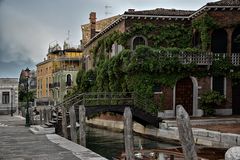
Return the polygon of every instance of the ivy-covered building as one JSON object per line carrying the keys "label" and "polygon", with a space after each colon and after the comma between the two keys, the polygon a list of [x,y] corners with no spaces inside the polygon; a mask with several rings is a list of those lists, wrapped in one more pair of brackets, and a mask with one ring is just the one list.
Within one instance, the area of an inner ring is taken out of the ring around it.
{"label": "ivy-covered building", "polygon": [[[161,110],[161,117],[175,117],[175,105],[182,104],[191,116],[201,116],[205,114],[230,115],[235,114],[240,114],[240,5],[240,0],[222,0],[216,2],[208,3],[196,11],[169,9],[159,8],[152,10],[137,11],[130,9],[112,21],[98,32],[96,32],[96,17],[90,15],[90,30],[82,30],[83,35],[91,35],[88,41],[83,42],[84,47],[85,67],[87,71],[93,68],[96,79],[94,84],[89,85],[83,89],[98,91],[108,91],[137,92],[150,98],[153,97]],[[80,86],[84,86],[83,84],[77,84]],[[79,83],[84,83],[83,81],[79,81]]]}

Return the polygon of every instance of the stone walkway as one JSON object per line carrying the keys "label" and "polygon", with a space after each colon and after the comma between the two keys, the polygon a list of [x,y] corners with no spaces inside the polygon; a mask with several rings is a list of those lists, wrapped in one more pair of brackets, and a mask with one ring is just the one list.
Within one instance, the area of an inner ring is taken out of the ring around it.
{"label": "stone walkway", "polygon": [[[0,160],[80,160],[78,159],[86,160],[79,156],[73,154],[75,153],[66,147],[60,147],[59,143],[51,142],[46,135],[35,135],[28,131],[30,129],[25,127],[25,121],[19,117],[3,116],[1,114],[0,119]],[[83,147],[76,148],[77,144],[73,144],[75,145],[73,148],[79,152],[81,152],[81,148],[87,149]],[[61,137],[64,143],[70,144],[72,146],[72,142],[65,139]],[[104,159],[106,158],[93,157],[87,159],[93,159],[97,160]],[[60,136],[53,134],[55,138],[59,139]],[[96,153],[91,152],[94,154]]]}

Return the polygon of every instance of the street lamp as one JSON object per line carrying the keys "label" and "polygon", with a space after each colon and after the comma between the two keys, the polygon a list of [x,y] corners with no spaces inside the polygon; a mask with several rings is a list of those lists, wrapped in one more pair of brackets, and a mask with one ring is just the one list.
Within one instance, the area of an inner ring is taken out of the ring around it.
{"label": "street lamp", "polygon": [[13,86],[11,89],[11,116],[13,116],[13,97],[14,99],[13,94]]}
{"label": "street lamp", "polygon": [[29,68],[26,68],[25,71],[25,77],[27,81],[26,87],[27,97],[26,95],[27,105],[27,110],[26,115],[25,119],[26,117],[26,122],[25,126],[28,127],[30,127],[30,123],[29,108],[29,101],[28,88],[29,84],[28,86],[28,81],[30,72]]}

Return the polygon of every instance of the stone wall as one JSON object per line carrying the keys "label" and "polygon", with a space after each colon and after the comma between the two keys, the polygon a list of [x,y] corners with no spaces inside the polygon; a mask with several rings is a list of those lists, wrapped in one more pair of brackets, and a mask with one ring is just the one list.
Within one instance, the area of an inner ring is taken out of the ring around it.
{"label": "stone wall", "polygon": [[[18,79],[16,78],[0,78],[0,115],[5,115],[9,114],[13,111],[14,112],[18,111]],[[7,92],[9,93],[9,97],[8,98],[9,102],[6,104],[4,104],[2,100],[3,92]]]}
{"label": "stone wall", "polygon": [[[194,139],[196,144],[212,147],[221,147],[228,148],[234,146],[240,145],[240,134],[223,133],[207,130],[205,129],[193,128],[193,133]],[[160,129],[151,127],[145,127],[142,125],[138,123],[134,122],[133,128],[134,132],[145,135],[150,136],[152,136],[156,138],[161,138],[178,141],[179,140],[179,136],[177,127],[170,127],[162,125]],[[92,119],[85,121],[89,124],[102,127],[107,129],[120,130],[119,131],[123,129],[123,121],[115,121],[99,119]]]}
{"label": "stone wall", "polygon": [[[104,28],[110,24],[115,20],[120,17],[119,14],[118,16],[114,16],[109,18],[103,19],[96,22],[96,33],[98,33],[98,32],[103,30]],[[89,37],[91,36],[90,29],[90,24],[91,23],[87,24],[81,26],[82,32],[82,42],[84,46],[91,38]]]}
{"label": "stone wall", "polygon": [[231,27],[238,25],[239,25],[240,19],[240,15],[238,10],[234,10],[228,11],[230,10],[226,11],[219,10],[217,11],[209,11],[208,14],[215,19],[219,26],[223,27],[227,27],[227,28]]}
{"label": "stone wall", "polygon": [[93,67],[93,57],[92,50],[97,44],[99,40],[103,39],[109,35],[110,34],[116,31],[124,32],[125,30],[125,22],[123,21],[121,22],[117,25],[112,28],[112,29],[101,36],[101,37],[94,41],[90,44],[84,49],[83,54],[89,58],[85,61],[86,65],[86,70],[92,69]]}

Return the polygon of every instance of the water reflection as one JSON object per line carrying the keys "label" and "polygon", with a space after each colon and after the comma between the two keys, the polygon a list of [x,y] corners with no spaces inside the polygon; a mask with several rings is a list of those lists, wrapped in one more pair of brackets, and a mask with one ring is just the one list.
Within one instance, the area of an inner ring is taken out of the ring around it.
{"label": "water reflection", "polygon": [[[87,148],[88,148],[97,153],[111,160],[113,158],[111,157],[116,157],[121,154],[124,150],[124,144],[123,133],[119,133],[106,130],[102,129],[99,129],[91,127],[87,127]],[[174,145],[163,142],[158,142],[138,136],[134,136],[134,144],[136,149],[140,149],[141,146],[144,149],[149,149],[167,147],[173,146]]]}

